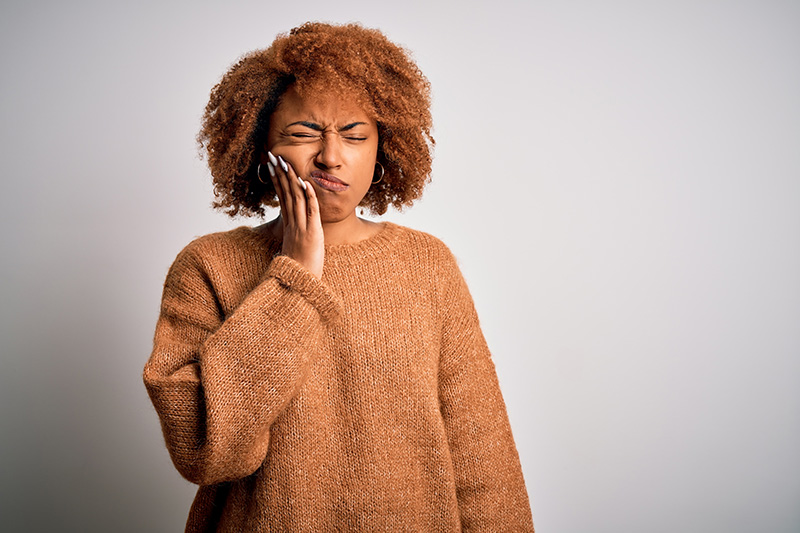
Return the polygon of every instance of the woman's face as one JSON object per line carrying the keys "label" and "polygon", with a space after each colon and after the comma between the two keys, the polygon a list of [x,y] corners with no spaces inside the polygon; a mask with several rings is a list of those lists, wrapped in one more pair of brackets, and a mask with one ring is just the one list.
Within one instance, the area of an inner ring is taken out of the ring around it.
{"label": "woman's face", "polygon": [[291,86],[282,97],[271,117],[267,140],[267,149],[276,156],[280,155],[293,166],[299,176],[312,184],[319,200],[321,222],[338,222],[355,215],[355,210],[369,189],[375,170],[378,142],[377,124],[353,101],[327,95],[301,97]]}

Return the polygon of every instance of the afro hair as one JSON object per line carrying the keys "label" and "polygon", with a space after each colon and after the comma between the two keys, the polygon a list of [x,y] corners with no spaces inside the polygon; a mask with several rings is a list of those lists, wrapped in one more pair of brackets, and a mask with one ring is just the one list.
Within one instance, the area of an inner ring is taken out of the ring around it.
{"label": "afro hair", "polygon": [[369,189],[361,204],[375,214],[384,214],[389,204],[399,209],[410,205],[421,195],[430,175],[434,142],[431,132],[430,85],[407,51],[390,41],[378,30],[365,28],[358,24],[334,25],[322,23],[307,23],[279,36],[269,48],[246,54],[229,70],[212,90],[203,117],[198,139],[201,149],[206,151],[216,198],[213,205],[231,215],[264,215],[264,206],[278,207],[277,197],[271,182],[265,184],[257,178],[256,168],[265,142],[271,116],[285,91],[292,85],[301,95],[309,91],[317,91],[356,100],[378,124],[379,142],[377,159],[385,169],[383,179]]}

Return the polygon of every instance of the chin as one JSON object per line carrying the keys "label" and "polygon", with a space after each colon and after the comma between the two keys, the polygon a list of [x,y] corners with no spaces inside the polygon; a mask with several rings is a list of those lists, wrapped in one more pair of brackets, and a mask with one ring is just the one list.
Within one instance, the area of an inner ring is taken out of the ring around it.
{"label": "chin", "polygon": [[320,205],[320,218],[322,223],[332,223],[339,222],[349,217],[355,212],[355,208],[349,209],[341,207]]}

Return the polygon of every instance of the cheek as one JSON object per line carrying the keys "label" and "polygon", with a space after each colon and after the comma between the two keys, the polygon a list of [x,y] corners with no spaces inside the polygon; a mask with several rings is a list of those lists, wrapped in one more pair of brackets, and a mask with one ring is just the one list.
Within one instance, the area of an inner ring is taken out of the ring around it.
{"label": "cheek", "polygon": [[357,170],[360,180],[366,188],[369,188],[375,171],[376,154],[371,152],[359,154]]}
{"label": "cheek", "polygon": [[367,146],[365,146],[360,149],[358,154],[359,166],[363,171],[371,176],[373,175],[377,156],[377,142]]}
{"label": "cheek", "polygon": [[300,172],[310,166],[319,150],[312,144],[303,144],[279,142],[271,146],[270,150],[276,155],[280,155],[292,165],[296,171]]}

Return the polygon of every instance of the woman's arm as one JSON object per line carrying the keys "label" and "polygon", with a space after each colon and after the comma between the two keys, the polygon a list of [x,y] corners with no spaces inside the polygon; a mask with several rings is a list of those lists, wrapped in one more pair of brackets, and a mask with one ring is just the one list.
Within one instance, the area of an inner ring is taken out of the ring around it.
{"label": "woman's arm", "polygon": [[190,481],[203,485],[238,479],[254,472],[262,463],[267,453],[270,426],[294,396],[306,377],[323,335],[324,323],[338,315],[338,304],[335,296],[319,279],[288,257],[280,256],[272,261],[263,279],[228,317],[224,317],[207,268],[197,253],[187,249],[179,255],[168,274],[151,357],[144,370],[144,382],[160,418],[166,443],[176,468]]}
{"label": "woman's arm", "polygon": [[455,261],[449,253],[444,275],[448,280],[443,286],[440,304],[442,311],[442,349],[439,376],[439,396],[456,478],[457,496],[463,531],[487,531],[532,532],[533,528],[530,506],[519,460],[495,370],[488,348],[482,333],[471,296]]}

